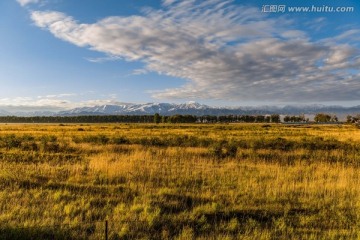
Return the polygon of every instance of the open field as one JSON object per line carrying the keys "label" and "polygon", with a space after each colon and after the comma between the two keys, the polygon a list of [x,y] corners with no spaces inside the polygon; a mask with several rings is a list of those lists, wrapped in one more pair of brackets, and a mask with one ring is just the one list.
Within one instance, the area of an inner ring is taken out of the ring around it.
{"label": "open field", "polygon": [[46,124],[2,124],[0,130],[0,239],[104,239],[104,220],[109,221],[109,239],[358,239],[360,235],[360,129],[352,125],[338,125],[225,124],[193,125],[158,124],[84,124],[80,125]]}

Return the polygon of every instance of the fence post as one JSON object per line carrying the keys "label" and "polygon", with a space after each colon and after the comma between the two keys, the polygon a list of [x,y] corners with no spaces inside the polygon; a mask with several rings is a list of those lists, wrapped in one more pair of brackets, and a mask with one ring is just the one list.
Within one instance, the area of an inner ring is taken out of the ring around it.
{"label": "fence post", "polygon": [[105,240],[108,240],[108,220],[106,220],[105,223]]}

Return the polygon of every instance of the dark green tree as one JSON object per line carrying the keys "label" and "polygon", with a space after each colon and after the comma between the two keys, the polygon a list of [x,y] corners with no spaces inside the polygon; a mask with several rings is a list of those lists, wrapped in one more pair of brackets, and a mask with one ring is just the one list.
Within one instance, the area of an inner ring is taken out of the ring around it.
{"label": "dark green tree", "polygon": [[276,114],[273,114],[269,117],[271,117],[271,122],[274,123],[279,123],[280,121],[280,115]]}
{"label": "dark green tree", "polygon": [[154,116],[154,123],[159,124],[161,121],[161,117],[159,113],[155,113]]}
{"label": "dark green tree", "polygon": [[314,121],[317,122],[331,122],[329,121],[333,118],[330,115],[322,113],[318,113],[314,118]]}
{"label": "dark green tree", "polygon": [[290,122],[291,118],[290,116],[285,116],[284,118],[284,122]]}

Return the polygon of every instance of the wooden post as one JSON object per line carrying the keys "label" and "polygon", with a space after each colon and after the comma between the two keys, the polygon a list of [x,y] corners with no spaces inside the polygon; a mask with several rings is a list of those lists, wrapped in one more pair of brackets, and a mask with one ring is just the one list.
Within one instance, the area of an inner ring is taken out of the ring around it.
{"label": "wooden post", "polygon": [[105,240],[108,240],[108,220],[106,220],[105,223]]}

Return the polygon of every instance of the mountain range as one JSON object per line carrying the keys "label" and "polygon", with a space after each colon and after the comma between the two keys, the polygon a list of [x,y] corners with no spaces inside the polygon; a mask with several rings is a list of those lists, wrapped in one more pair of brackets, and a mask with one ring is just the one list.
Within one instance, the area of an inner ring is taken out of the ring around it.
{"label": "mountain range", "polygon": [[288,105],[283,107],[273,106],[241,107],[214,107],[194,102],[188,102],[183,104],[161,103],[147,103],[143,104],[125,103],[121,103],[110,105],[106,105],[83,107],[60,111],[10,111],[0,110],[0,116],[69,116],[92,115],[151,115],[157,113],[161,115],[172,115],[179,114],[186,115],[186,114],[199,116],[204,115],[252,115],[263,114],[297,115],[301,114],[312,115],[319,113],[335,114],[340,118],[344,118],[348,115],[355,115],[360,114],[360,105],[352,107],[334,106],[329,106],[317,104],[307,105]]}

